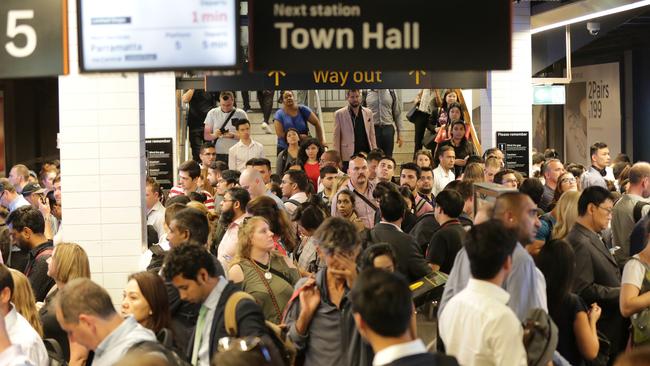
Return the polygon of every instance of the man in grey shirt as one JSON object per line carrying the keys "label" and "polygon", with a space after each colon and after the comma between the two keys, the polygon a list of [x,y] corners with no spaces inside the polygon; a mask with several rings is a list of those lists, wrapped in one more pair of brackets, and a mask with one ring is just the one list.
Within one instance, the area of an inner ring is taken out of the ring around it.
{"label": "man in grey shirt", "polygon": [[350,221],[337,217],[331,217],[324,221],[312,237],[318,244],[319,255],[327,266],[319,270],[314,277],[304,278],[298,281],[295,287],[301,294],[288,304],[285,321],[288,331],[288,337],[305,357],[304,365],[321,366],[336,366],[346,364],[370,364],[361,362],[362,358],[365,362],[373,359],[368,353],[369,346],[365,346],[358,333],[349,306],[349,292],[357,276],[355,260],[361,249],[356,229]]}
{"label": "man in grey shirt", "polygon": [[[611,226],[615,246],[620,246],[620,251],[616,254],[621,260],[625,260],[629,257],[630,249],[630,235],[636,223],[640,218],[645,217],[650,210],[650,169],[650,165],[646,162],[638,162],[631,167],[629,174],[630,185],[626,193],[618,200],[613,209]],[[635,210],[637,214],[635,218]]]}
{"label": "man in grey shirt", "polygon": [[397,143],[400,148],[403,143],[401,136],[402,125],[401,116],[402,103],[393,89],[371,89],[363,93],[363,100],[362,105],[367,107],[372,111],[377,147],[383,150],[386,156],[392,157],[395,137],[395,131],[397,134]]}
{"label": "man in grey shirt", "polygon": [[543,194],[541,200],[539,204],[539,208],[546,212],[549,212],[549,207],[553,200],[555,193],[556,188],[559,183],[558,180],[559,176],[563,174],[565,171],[564,167],[561,161],[557,159],[551,159],[543,164],[542,169],[542,173],[545,179],[545,182]]}
{"label": "man in grey shirt", "polygon": [[[516,231],[518,242],[512,255],[512,269],[503,284],[503,288],[511,295],[508,305],[515,313],[520,321],[524,320],[529,310],[535,308],[541,308],[547,311],[546,285],[544,276],[536,267],[532,258],[523,247],[533,241],[540,224],[537,214],[536,206],[528,196],[518,192],[506,192],[498,197],[495,204],[493,218],[502,221],[506,227]],[[465,250],[461,249],[457,255],[443,293],[438,312],[439,316],[450,299],[465,288],[471,276],[469,259]]]}
{"label": "man in grey shirt", "polygon": [[591,186],[600,186],[607,189],[607,184],[605,180],[606,171],[606,167],[609,166],[611,160],[608,145],[602,142],[596,142],[590,147],[591,167],[581,176],[581,186],[583,190]]}
{"label": "man in grey shirt", "polygon": [[[67,332],[73,342],[77,342],[88,350],[94,351],[93,366],[111,366],[118,362],[133,345],[141,341],[156,341],[156,336],[152,331],[139,324],[133,316],[123,317],[116,312],[108,292],[97,284],[86,278],[78,278],[67,283],[65,287],[59,290],[58,298],[56,304],[56,317],[63,330]],[[72,352],[70,361],[86,361],[88,354],[83,355]]]}

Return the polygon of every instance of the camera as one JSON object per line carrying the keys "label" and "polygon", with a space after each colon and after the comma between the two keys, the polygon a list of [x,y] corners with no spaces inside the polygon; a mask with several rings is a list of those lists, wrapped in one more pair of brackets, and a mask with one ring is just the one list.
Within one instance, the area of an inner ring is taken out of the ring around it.
{"label": "camera", "polygon": [[598,22],[587,22],[586,28],[591,35],[594,36],[598,35],[598,34],[600,30],[600,23]]}

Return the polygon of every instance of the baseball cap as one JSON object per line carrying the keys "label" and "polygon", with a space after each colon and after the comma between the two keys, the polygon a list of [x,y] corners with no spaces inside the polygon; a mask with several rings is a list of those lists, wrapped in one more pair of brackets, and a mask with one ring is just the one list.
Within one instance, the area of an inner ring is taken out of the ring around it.
{"label": "baseball cap", "polygon": [[30,195],[34,193],[44,193],[45,189],[41,187],[40,186],[39,184],[35,183],[29,183],[27,184],[26,184],[22,191],[22,196],[26,196]]}

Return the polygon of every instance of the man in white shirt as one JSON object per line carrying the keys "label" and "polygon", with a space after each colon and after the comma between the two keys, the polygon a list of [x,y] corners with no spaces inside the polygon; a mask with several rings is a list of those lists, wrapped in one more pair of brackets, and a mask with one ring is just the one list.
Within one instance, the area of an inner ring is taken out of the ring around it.
{"label": "man in white shirt", "polygon": [[527,355],[523,343],[523,329],[515,313],[506,304],[511,296],[501,287],[512,267],[512,254],[517,242],[516,237],[498,220],[490,220],[472,228],[468,234],[470,237],[465,242],[465,247],[470,263],[472,277],[464,290],[451,299],[440,315],[439,324],[440,336],[444,343],[447,354],[456,357],[461,365],[467,366],[490,365],[527,365]]}
{"label": "man in white shirt", "polygon": [[238,142],[228,150],[228,163],[229,169],[241,171],[246,168],[246,162],[254,158],[264,158],[264,148],[262,144],[251,139],[250,128],[250,122],[246,119],[241,119],[236,122],[236,128],[240,138],[240,141]]}
{"label": "man in white shirt", "polygon": [[49,363],[46,349],[39,335],[22,315],[17,312],[14,306],[10,301],[14,290],[14,282],[8,268],[4,264],[0,264],[0,315],[4,320],[4,324],[8,333],[10,342],[16,348],[34,365],[48,365]]}
{"label": "man in white shirt", "polygon": [[[95,351],[92,366],[107,366],[116,364],[134,344],[143,341],[156,341],[156,336],[152,331],[139,324],[133,316],[123,317],[116,312],[111,299],[107,291],[97,284],[86,278],[78,278],[69,282],[59,290],[55,307],[57,320],[63,329],[69,334],[71,345],[77,343],[89,350]],[[71,360],[70,364],[78,364],[74,361],[85,362],[86,355],[76,355],[80,358]]]}
{"label": "man in white shirt", "polygon": [[434,183],[433,192],[434,196],[443,190],[447,184],[455,180],[454,168],[455,154],[453,147],[449,146],[444,146],[440,148],[439,155],[439,166],[433,170],[434,178]]}
{"label": "man in white shirt", "polygon": [[160,186],[155,179],[148,177],[146,182],[145,195],[145,201],[147,212],[146,218],[147,220],[147,225],[153,226],[157,233],[160,240],[166,234],[165,225],[165,208],[160,201]]}
{"label": "man in white shirt", "polygon": [[285,173],[282,179],[281,187],[283,196],[285,200],[284,205],[288,213],[292,215],[300,205],[308,200],[307,194],[304,192],[308,189],[309,183],[309,179],[304,171],[290,170]]}
{"label": "man in white shirt", "polygon": [[209,111],[206,116],[204,123],[204,139],[207,141],[215,141],[216,159],[224,162],[228,162],[228,150],[237,143],[239,138],[234,121],[249,118],[244,110],[234,107],[234,94],[230,91],[224,91],[220,93],[219,106]]}
{"label": "man in white shirt", "polygon": [[350,294],[354,319],[360,334],[372,347],[374,352],[373,366],[394,365],[459,365],[452,357],[429,353],[421,339],[416,338],[413,327],[415,315],[410,291],[408,285],[404,279],[386,271],[374,268],[370,268],[359,275]]}

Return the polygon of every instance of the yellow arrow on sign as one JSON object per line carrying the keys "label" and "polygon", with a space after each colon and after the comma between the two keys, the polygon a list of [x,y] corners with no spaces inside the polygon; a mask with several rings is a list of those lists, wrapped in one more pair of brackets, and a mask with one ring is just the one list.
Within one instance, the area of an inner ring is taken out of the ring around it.
{"label": "yellow arrow on sign", "polygon": [[282,71],[277,70],[273,70],[266,74],[270,77],[275,77],[274,82],[274,83],[276,87],[279,86],[280,77],[282,76],[282,77],[286,76],[286,73]]}
{"label": "yellow arrow on sign", "polygon": [[409,72],[409,75],[411,75],[415,74],[415,79],[416,85],[419,85],[420,81],[420,75],[426,75],[426,72],[422,70],[413,70]]}

